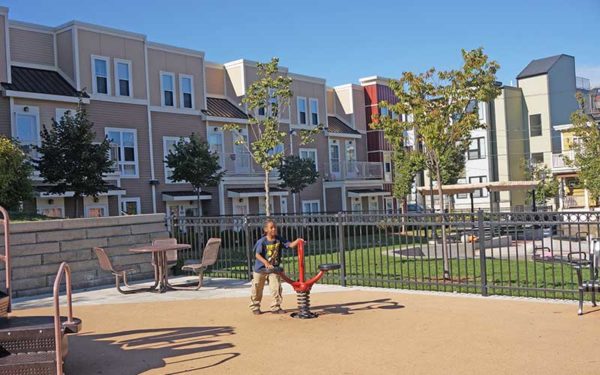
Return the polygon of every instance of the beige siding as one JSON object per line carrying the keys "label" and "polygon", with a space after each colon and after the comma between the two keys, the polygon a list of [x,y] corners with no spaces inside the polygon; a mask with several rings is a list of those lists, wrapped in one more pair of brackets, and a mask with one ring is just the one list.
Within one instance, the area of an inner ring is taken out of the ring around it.
{"label": "beige siding", "polygon": [[[524,113],[528,128],[529,130],[529,115],[541,114],[542,128],[542,136],[535,136],[530,138],[531,144],[531,153],[544,152],[544,161],[550,161],[552,152],[551,147],[551,131],[550,114],[548,90],[548,75],[543,75],[524,79],[518,81],[519,86],[522,90],[526,105],[524,109]],[[527,133],[530,134],[530,129]]]}
{"label": "beige siding", "polygon": [[225,70],[211,67],[206,67],[206,90],[208,95],[226,95],[225,88]]}
{"label": "beige siding", "polygon": [[0,13],[0,29],[2,33],[0,37],[0,82],[7,82],[8,78],[7,75],[7,65],[8,59],[7,55],[6,42],[5,34],[4,33],[7,20],[6,16]]}
{"label": "beige siding", "polygon": [[192,75],[194,88],[194,106],[196,110],[204,109],[204,95],[203,58],[168,52],[151,48],[148,48],[148,64],[150,88],[150,104],[156,106],[161,106],[160,77],[160,71],[173,73],[175,76],[175,103],[180,109],[182,106],[179,93],[180,88],[179,81],[180,74]]}
{"label": "beige siding", "polygon": [[[366,118],[366,112],[364,109],[365,100],[364,91],[363,87],[357,86],[353,86],[353,105],[354,113],[355,129],[361,132],[366,132],[368,124],[372,120]],[[366,146],[366,135],[364,140]]]}
{"label": "beige siding", "polygon": [[91,56],[96,55],[110,58],[110,73],[111,95],[115,94],[114,69],[114,59],[117,58],[131,61],[133,94],[133,97],[137,99],[146,99],[145,62],[144,42],[140,40],[136,40],[129,38],[116,36],[90,31],[78,29],[79,59],[80,78],[82,87],[86,87],[90,93],[92,90],[92,67]]}
{"label": "beige siding", "polygon": [[52,119],[56,117],[56,108],[76,110],[76,104],[72,103],[65,103],[53,101],[42,101],[38,100],[26,99],[15,98],[14,101],[15,105],[24,105],[38,108],[40,117],[40,128],[44,125],[48,126],[52,126]]}
{"label": "beige siding", "polygon": [[291,88],[294,96],[291,102],[291,124],[298,124],[297,97],[302,97],[306,98],[307,112],[307,120],[310,125],[310,99],[313,98],[318,100],[318,106],[319,122],[324,125],[327,119],[327,113],[325,91],[325,84],[321,84],[294,79]]}
{"label": "beige siding", "polygon": [[40,64],[54,66],[54,38],[53,34],[20,29],[11,27],[9,30],[10,38],[10,45],[11,61]]}
{"label": "beige siding", "polygon": [[327,114],[334,114],[335,112],[335,91],[332,89],[327,89],[326,96],[326,97]]}
{"label": "beige siding", "polygon": [[[70,78],[73,83],[75,80],[74,66],[73,43],[73,33],[71,29],[58,33],[56,37],[57,49],[57,58],[58,68]],[[91,87],[86,91],[91,92]]]}

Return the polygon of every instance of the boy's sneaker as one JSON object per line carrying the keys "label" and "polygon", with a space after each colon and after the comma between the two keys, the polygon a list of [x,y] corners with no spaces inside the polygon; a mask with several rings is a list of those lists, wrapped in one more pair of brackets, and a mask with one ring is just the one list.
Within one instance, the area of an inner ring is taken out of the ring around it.
{"label": "boy's sneaker", "polygon": [[278,314],[285,314],[286,312],[286,311],[282,309],[279,309],[274,311],[271,313]]}
{"label": "boy's sneaker", "polygon": [[259,310],[252,310],[252,314],[255,315],[260,315],[261,313],[261,311]]}

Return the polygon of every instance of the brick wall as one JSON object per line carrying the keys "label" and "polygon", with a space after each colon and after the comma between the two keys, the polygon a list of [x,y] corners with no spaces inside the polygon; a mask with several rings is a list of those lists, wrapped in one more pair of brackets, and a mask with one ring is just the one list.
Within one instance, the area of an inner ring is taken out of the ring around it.
{"label": "brick wall", "polygon": [[[128,251],[132,247],[149,243],[156,238],[167,238],[168,234],[163,214],[57,220],[11,224],[12,290],[15,297],[50,293],[60,262],[68,261],[72,271],[72,285],[75,290],[100,285],[109,285],[114,283],[114,277],[109,273],[101,270],[92,248],[98,246],[106,250],[114,265],[129,265],[137,271],[130,279],[141,279],[153,277],[153,269],[150,263],[150,254],[134,254]],[[0,227],[0,249],[3,245],[3,229]],[[0,280],[4,283],[4,270],[1,271]]]}

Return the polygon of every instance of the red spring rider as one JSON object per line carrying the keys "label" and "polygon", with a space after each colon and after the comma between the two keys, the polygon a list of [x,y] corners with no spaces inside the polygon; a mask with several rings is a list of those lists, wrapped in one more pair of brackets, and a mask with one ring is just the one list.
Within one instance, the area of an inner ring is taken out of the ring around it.
{"label": "red spring rider", "polygon": [[317,314],[310,312],[310,292],[312,287],[326,272],[341,268],[340,264],[329,263],[319,265],[319,273],[310,279],[305,281],[304,254],[304,241],[300,241],[297,248],[298,256],[298,260],[299,280],[295,281],[291,279],[286,275],[281,267],[276,267],[266,272],[276,272],[283,280],[291,285],[296,292],[299,312],[290,314],[293,318],[307,319],[316,318]]}

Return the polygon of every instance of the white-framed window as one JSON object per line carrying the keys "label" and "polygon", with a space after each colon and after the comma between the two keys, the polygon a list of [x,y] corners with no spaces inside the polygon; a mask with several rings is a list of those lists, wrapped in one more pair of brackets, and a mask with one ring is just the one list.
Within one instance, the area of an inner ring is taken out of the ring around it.
{"label": "white-framed window", "polygon": [[478,105],[478,113],[479,119],[481,122],[485,122],[486,121],[485,114],[485,109],[486,103],[484,102],[479,102]]}
{"label": "white-framed window", "polygon": [[176,106],[175,97],[175,77],[174,73],[160,71],[160,76],[161,100],[161,106],[167,106],[174,107]]}
{"label": "white-framed window", "polygon": [[106,128],[105,131],[111,145],[112,150],[111,154],[114,162],[115,162],[115,170],[117,165],[122,178],[137,178],[139,177],[137,131],[136,129]]}
{"label": "white-framed window", "polygon": [[368,202],[368,210],[371,211],[379,211],[379,201],[377,197],[375,196],[370,196]]}
{"label": "white-framed window", "polygon": [[64,218],[64,198],[48,198],[50,199],[42,198],[37,198],[36,201],[37,212],[42,215],[49,217],[58,218]]}
{"label": "white-framed window", "polygon": [[180,103],[181,108],[195,109],[194,108],[193,82],[193,75],[179,74]]}
{"label": "white-framed window", "polygon": [[40,126],[39,107],[16,105],[14,113],[14,125],[13,134],[14,138],[18,140],[23,151],[31,157],[35,157],[38,155],[34,149],[34,146],[38,146],[41,144],[40,135]]}
{"label": "white-framed window", "polygon": [[[163,160],[165,160],[170,151],[174,149],[175,144],[181,139],[180,137],[166,136],[163,139]],[[165,162],[164,167],[165,183],[171,184],[176,183],[185,183],[183,182],[175,182],[171,180],[171,175],[172,177],[173,170],[166,165]],[[185,137],[184,140],[189,143],[189,138]]]}
{"label": "white-framed window", "polygon": [[114,59],[115,83],[115,96],[124,96],[129,97],[133,96],[132,89],[132,62],[128,60],[118,59]]}
{"label": "white-framed window", "polygon": [[351,201],[351,211],[354,212],[362,212],[362,199],[358,197],[354,197]]}
{"label": "white-framed window", "polygon": [[139,197],[124,197],[120,199],[120,215],[137,215],[141,213],[141,201]]}
{"label": "white-framed window", "polygon": [[320,201],[318,200],[303,200],[302,203],[302,212],[305,214],[313,214],[320,213]]}
{"label": "white-framed window", "polygon": [[304,159],[308,159],[312,160],[314,164],[317,171],[318,171],[318,167],[317,150],[313,148],[300,148],[299,150],[299,154],[300,158]]}
{"label": "white-framed window", "polygon": [[102,217],[108,216],[108,208],[106,205],[98,204],[96,205],[89,205],[85,207],[85,217],[89,218],[93,218]]}
{"label": "white-framed window", "polygon": [[307,102],[305,97],[297,97],[298,124],[302,125],[306,125],[307,123]]}
{"label": "white-framed window", "polygon": [[339,175],[341,171],[340,158],[340,148],[337,140],[329,140],[329,155],[330,169],[330,173],[335,176]]}
{"label": "white-framed window", "polygon": [[[464,199],[469,198],[469,194],[467,193],[460,193],[456,195],[457,199]],[[465,184],[467,183],[467,179],[465,178],[460,178],[457,180],[457,184]]]}
{"label": "white-framed window", "polygon": [[92,87],[93,93],[98,94],[110,95],[111,90],[110,73],[110,61],[108,57],[92,55],[91,57],[92,63]]}
{"label": "white-framed window", "polygon": [[485,137],[480,137],[476,138],[472,138],[469,146],[468,153],[468,160],[472,160],[483,159],[486,157],[485,146]]}
{"label": "white-framed window", "polygon": [[[482,183],[487,182],[487,177],[485,176],[471,176],[473,177],[469,177],[469,183]],[[487,189],[483,188],[485,189],[480,189],[473,191],[473,197],[476,198],[487,197],[488,195]]]}
{"label": "white-framed window", "polygon": [[[265,197],[258,197],[258,215],[262,215],[266,214],[266,201]],[[270,197],[269,200],[271,213],[273,213],[274,209],[274,202],[273,197]]]}
{"label": "white-framed window", "polygon": [[310,98],[309,102],[310,106],[310,121],[311,125],[315,125],[315,126],[319,124],[318,100],[314,98]]}
{"label": "white-framed window", "polygon": [[385,210],[387,214],[393,214],[394,210],[394,198],[390,197],[385,197],[384,200]]}

